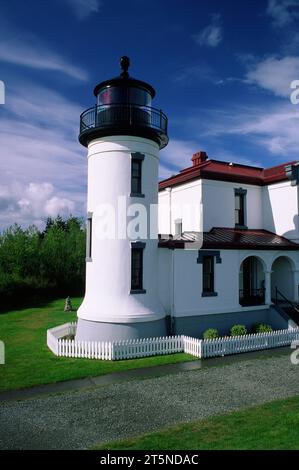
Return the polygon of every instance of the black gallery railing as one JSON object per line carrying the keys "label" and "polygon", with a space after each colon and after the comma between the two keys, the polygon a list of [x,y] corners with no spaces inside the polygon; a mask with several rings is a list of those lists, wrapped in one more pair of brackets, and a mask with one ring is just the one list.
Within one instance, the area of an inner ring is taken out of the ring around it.
{"label": "black gallery railing", "polygon": [[108,105],[99,105],[88,109],[81,114],[80,121],[80,134],[90,130],[98,128],[123,127],[146,127],[154,130],[162,134],[167,135],[167,124],[168,120],[166,115],[160,110],[151,107],[133,104],[110,104]]}
{"label": "black gallery railing", "polygon": [[239,303],[243,306],[248,306],[261,305],[265,303],[265,288],[255,289],[251,288],[253,289],[240,289],[239,292]]}

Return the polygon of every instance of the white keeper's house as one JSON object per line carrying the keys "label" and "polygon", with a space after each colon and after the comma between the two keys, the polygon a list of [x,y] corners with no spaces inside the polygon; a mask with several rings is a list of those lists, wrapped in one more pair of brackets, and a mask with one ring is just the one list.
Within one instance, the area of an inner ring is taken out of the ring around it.
{"label": "white keeper's house", "polygon": [[[298,204],[299,162],[293,161],[269,168],[261,168],[209,159],[204,151],[195,152],[189,167],[158,183],[159,150],[168,144],[167,119],[163,111],[151,107],[155,92],[151,85],[131,77],[128,72],[129,59],[124,56],[121,60],[122,72],[120,76],[100,83],[94,90],[97,104],[82,114],[79,140],[88,150],[88,194],[86,278],[86,291],[84,300],[78,311],[77,340],[116,340],[182,334],[200,338],[207,328],[216,328],[225,335],[233,324],[245,324],[249,329],[256,323],[268,323],[275,329],[286,328],[298,299],[299,275],[299,243]],[[136,215],[136,204],[143,207],[154,225],[158,225],[159,236],[130,237],[125,229],[119,237],[101,238],[96,229],[103,216],[98,207],[105,204],[119,212],[119,198],[128,208],[123,227]],[[158,211],[151,210],[158,202]]]}

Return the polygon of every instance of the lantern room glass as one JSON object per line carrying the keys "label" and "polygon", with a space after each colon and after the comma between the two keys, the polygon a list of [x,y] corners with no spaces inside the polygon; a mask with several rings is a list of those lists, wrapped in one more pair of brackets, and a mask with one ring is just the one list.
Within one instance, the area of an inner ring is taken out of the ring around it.
{"label": "lantern room glass", "polygon": [[146,90],[138,87],[114,86],[104,88],[100,91],[97,97],[97,105],[121,104],[133,104],[141,106],[151,106],[151,97],[150,93]]}

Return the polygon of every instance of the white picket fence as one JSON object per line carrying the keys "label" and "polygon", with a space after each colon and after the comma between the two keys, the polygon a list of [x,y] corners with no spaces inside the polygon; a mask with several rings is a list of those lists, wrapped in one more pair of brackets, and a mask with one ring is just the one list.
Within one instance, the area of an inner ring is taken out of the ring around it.
{"label": "white picket fence", "polygon": [[[69,323],[53,328],[47,331],[47,345],[55,355],[68,357],[109,360],[115,360],[137,358],[157,355],[170,354],[184,351],[184,337],[180,336],[176,336],[153,338],[107,342],[85,341],[78,341],[64,338],[70,335],[75,335],[76,331],[76,323]],[[190,338],[188,343],[200,341],[195,339]]]}
{"label": "white picket fence", "polygon": [[184,352],[199,358],[203,357],[202,354],[202,348],[203,340],[198,339],[192,337],[182,336],[184,344],[184,348],[183,350]]}
{"label": "white picket fence", "polygon": [[121,359],[125,359],[145,357],[157,355],[171,354],[173,353],[182,352],[184,349],[183,338],[180,336],[172,336],[168,337],[148,338],[141,339],[113,342],[113,359],[117,360]]}
{"label": "white picket fence", "polygon": [[76,323],[69,323],[53,328],[47,331],[47,344],[49,348],[55,355],[68,357],[109,360],[116,360],[137,358],[182,352],[187,353],[199,358],[204,358],[228,355],[265,349],[287,346],[293,342],[299,340],[299,328],[287,330],[282,330],[266,333],[247,335],[236,337],[226,337],[208,340],[202,340],[182,335],[176,336],[107,342],[85,341],[79,341],[68,339],[64,339],[66,336],[75,335],[76,331]]}
{"label": "white picket fence", "polygon": [[259,350],[268,349],[286,346],[299,339],[299,328],[294,329],[273,331],[269,333],[252,334],[235,337],[226,337],[209,340],[202,340],[202,357],[208,358],[209,357],[223,356]]}
{"label": "white picket fence", "polygon": [[74,336],[76,333],[77,323],[75,322],[70,322],[47,330],[47,344],[49,348],[56,355],[60,355],[59,352],[60,345],[62,341],[69,341],[67,340],[62,340],[63,337],[70,336]]}

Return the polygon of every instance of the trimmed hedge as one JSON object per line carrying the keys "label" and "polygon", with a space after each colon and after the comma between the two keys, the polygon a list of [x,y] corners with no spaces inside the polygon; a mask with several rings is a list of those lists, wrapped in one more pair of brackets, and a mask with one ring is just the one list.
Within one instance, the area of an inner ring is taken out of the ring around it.
{"label": "trimmed hedge", "polygon": [[265,333],[272,332],[273,330],[273,329],[270,325],[259,323],[261,324],[258,324],[254,325],[253,329],[254,333]]}
{"label": "trimmed hedge", "polygon": [[[230,332],[230,336],[234,337],[235,336],[241,336],[249,334],[245,325],[238,324],[231,326]],[[273,331],[273,329],[270,325],[261,323],[259,323],[254,325],[252,329],[253,333],[269,333]],[[203,338],[206,339],[214,339],[219,338],[223,335],[220,335],[218,330],[215,328],[208,328],[203,334]]]}
{"label": "trimmed hedge", "polygon": [[246,325],[242,325],[236,324],[238,325],[233,325],[230,331],[231,336],[242,336],[247,334],[247,330],[245,326]]}
{"label": "trimmed hedge", "polygon": [[205,339],[214,339],[219,337],[220,336],[218,330],[213,328],[209,328],[211,329],[208,329],[204,332],[203,337]]}

